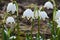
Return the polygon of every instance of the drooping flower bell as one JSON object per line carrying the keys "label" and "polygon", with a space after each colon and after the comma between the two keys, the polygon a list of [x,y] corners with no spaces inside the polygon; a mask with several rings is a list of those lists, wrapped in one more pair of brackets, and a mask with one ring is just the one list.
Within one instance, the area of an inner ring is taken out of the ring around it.
{"label": "drooping flower bell", "polygon": [[57,27],[58,29],[60,26],[60,18],[54,21],[58,24]]}
{"label": "drooping flower bell", "polygon": [[12,12],[12,14],[14,14],[16,10],[16,3],[15,5],[12,1],[11,3],[8,3],[7,8],[7,12]]}
{"label": "drooping flower bell", "polygon": [[34,14],[32,10],[30,9],[26,9],[23,13],[23,17],[22,15],[23,19],[25,16],[29,21],[30,18],[34,18]]}
{"label": "drooping flower bell", "polygon": [[45,18],[49,18],[46,12],[44,11],[42,11],[38,10],[35,14],[35,16],[37,19],[39,15],[40,19],[46,20],[45,19]]}
{"label": "drooping flower bell", "polygon": [[6,24],[10,24],[9,23],[11,24],[16,22],[15,21],[13,17],[8,17],[6,20]]}
{"label": "drooping flower bell", "polygon": [[59,10],[55,12],[57,13],[56,14],[55,19],[59,19],[60,17],[60,10]]}
{"label": "drooping flower bell", "polygon": [[44,11],[39,11],[39,15],[41,19],[46,20],[44,19],[49,18],[46,12]]}
{"label": "drooping flower bell", "polygon": [[44,6],[45,8],[49,9],[53,9],[53,4],[49,1],[45,3]]}

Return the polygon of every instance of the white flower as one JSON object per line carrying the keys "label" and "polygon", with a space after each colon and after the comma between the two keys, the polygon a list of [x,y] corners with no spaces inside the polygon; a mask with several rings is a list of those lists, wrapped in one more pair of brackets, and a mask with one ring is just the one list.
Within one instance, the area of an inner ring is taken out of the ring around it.
{"label": "white flower", "polygon": [[45,18],[49,18],[46,12],[44,11],[40,11],[39,14],[41,18],[41,19],[45,20]]}
{"label": "white flower", "polygon": [[26,17],[27,19],[32,18],[34,18],[34,15],[31,9],[27,9],[23,12],[23,16],[21,17]]}
{"label": "white flower", "polygon": [[58,29],[60,26],[60,18],[54,21],[57,22],[58,25],[57,26]]}
{"label": "white flower", "polygon": [[38,18],[39,15],[40,19],[46,20],[45,19],[45,18],[49,18],[46,12],[44,11],[37,10],[39,11],[35,13],[35,17]]}
{"label": "white flower", "polygon": [[60,17],[60,11],[59,9],[56,13],[55,19],[59,19]]}
{"label": "white flower", "polygon": [[53,4],[49,1],[45,3],[44,6],[45,7],[48,9],[53,9]]}
{"label": "white flower", "polygon": [[13,17],[8,17],[6,20],[6,24],[10,23],[12,23],[10,24],[15,23],[15,21]]}
{"label": "white flower", "polygon": [[8,3],[7,10],[7,12],[10,12],[11,11],[13,15],[15,13],[16,9],[16,5],[11,2],[12,3]]}
{"label": "white flower", "polygon": [[8,39],[16,39],[16,36],[12,36]]}

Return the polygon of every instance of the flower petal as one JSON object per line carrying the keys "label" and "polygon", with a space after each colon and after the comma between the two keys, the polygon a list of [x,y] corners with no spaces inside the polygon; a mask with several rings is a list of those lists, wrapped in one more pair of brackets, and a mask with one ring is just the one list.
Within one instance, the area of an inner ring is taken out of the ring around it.
{"label": "flower petal", "polygon": [[6,20],[6,24],[11,23],[12,25],[12,22],[15,23],[15,21],[13,17],[8,17]]}
{"label": "flower petal", "polygon": [[12,14],[15,13],[16,9],[16,5],[11,2],[12,3],[8,3],[7,10],[7,12],[10,12],[11,10]]}
{"label": "flower petal", "polygon": [[45,7],[48,9],[53,9],[53,4],[49,1],[45,3],[44,6]]}

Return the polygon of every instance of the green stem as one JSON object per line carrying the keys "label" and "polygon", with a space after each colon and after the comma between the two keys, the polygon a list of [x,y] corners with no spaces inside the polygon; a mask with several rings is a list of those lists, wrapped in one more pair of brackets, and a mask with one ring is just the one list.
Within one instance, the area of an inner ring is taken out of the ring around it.
{"label": "green stem", "polygon": [[33,35],[32,34],[34,26],[34,19],[32,19],[32,23],[31,34],[31,40],[33,40],[33,36],[32,38]]}
{"label": "green stem", "polygon": [[19,22],[18,18],[19,20],[18,13],[18,3],[16,1],[12,1],[15,2],[16,6],[17,11],[16,9],[17,13],[17,27],[16,25],[17,31],[17,36],[16,40],[20,40],[20,34],[19,36],[20,33],[19,26]]}
{"label": "green stem", "polygon": [[53,20],[54,22],[55,18],[57,7],[55,0],[50,0],[52,1],[54,5],[53,14]]}
{"label": "green stem", "polygon": [[26,36],[26,40],[29,40],[29,36],[27,32]]}
{"label": "green stem", "polygon": [[6,17],[8,16],[7,12],[5,12],[4,21],[3,19],[2,28],[2,32],[3,38],[2,36],[3,40],[5,40],[6,38],[6,40],[8,39],[4,36],[6,36],[4,32],[4,28]]}
{"label": "green stem", "polygon": [[60,28],[58,28],[57,36],[57,40],[60,40]]}
{"label": "green stem", "polygon": [[40,17],[38,17],[38,32],[40,35]]}
{"label": "green stem", "polygon": [[40,17],[38,15],[38,40],[40,40]]}
{"label": "green stem", "polygon": [[18,22],[16,27],[17,29],[17,36],[16,40],[20,40],[20,36],[19,33],[20,35],[19,24]]}
{"label": "green stem", "polygon": [[56,34],[56,28],[54,20],[55,21],[56,10],[57,8],[56,9],[56,4],[54,0],[52,0],[52,1],[54,5],[53,14],[53,18],[52,23],[53,21],[52,26],[53,24],[51,31],[52,35],[52,39],[50,40],[56,40],[56,36],[55,38]]}
{"label": "green stem", "polygon": [[36,18],[36,16],[35,15],[38,9],[38,8],[35,4],[34,13],[34,18]]}
{"label": "green stem", "polygon": [[12,1],[15,2],[16,6],[16,10],[17,8],[16,12],[17,10],[17,17],[18,15],[18,3],[16,1]]}
{"label": "green stem", "polygon": [[55,20],[56,10],[56,8],[57,10],[56,5],[53,10],[53,22]]}

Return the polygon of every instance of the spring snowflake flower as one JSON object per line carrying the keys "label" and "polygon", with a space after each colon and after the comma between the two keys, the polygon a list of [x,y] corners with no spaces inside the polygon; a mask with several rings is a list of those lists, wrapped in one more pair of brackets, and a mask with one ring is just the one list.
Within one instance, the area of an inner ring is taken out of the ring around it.
{"label": "spring snowflake flower", "polygon": [[57,22],[58,25],[57,26],[58,29],[60,26],[60,18],[54,21]]}
{"label": "spring snowflake flower", "polygon": [[6,20],[6,24],[10,23],[12,23],[10,24],[15,23],[15,21],[13,17],[8,17]]}
{"label": "spring snowflake flower", "polygon": [[53,4],[49,1],[45,3],[44,6],[45,7],[48,9],[53,9]]}
{"label": "spring snowflake flower", "polygon": [[55,19],[59,19],[60,17],[60,11],[59,9],[56,13]]}
{"label": "spring snowflake flower", "polygon": [[45,18],[49,18],[46,12],[44,11],[39,11],[38,9],[38,13],[37,11],[35,15],[38,19],[38,16],[40,16],[40,20],[41,19],[45,20]]}
{"label": "spring snowflake flower", "polygon": [[23,13],[23,17],[22,15],[23,19],[25,16],[29,21],[29,18],[34,18],[34,15],[32,10],[30,9],[26,9]]}
{"label": "spring snowflake flower", "polygon": [[12,3],[8,3],[7,10],[7,12],[12,12],[12,14],[14,14],[16,10],[16,5],[11,2]]}
{"label": "spring snowflake flower", "polygon": [[45,18],[49,18],[46,12],[44,11],[37,10],[39,11],[35,13],[35,17],[39,18],[38,17],[39,15],[40,19],[46,20],[45,19]]}
{"label": "spring snowflake flower", "polygon": [[41,19],[45,20],[45,18],[49,18],[46,12],[44,11],[40,11],[39,14],[41,18]]}

